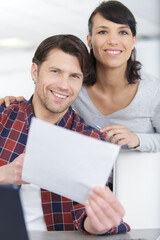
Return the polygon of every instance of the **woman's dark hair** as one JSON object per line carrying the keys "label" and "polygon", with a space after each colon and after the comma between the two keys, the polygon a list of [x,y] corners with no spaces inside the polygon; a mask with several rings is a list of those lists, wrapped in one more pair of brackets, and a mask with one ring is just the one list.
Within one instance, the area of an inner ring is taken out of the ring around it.
{"label": "woman's dark hair", "polygon": [[79,61],[82,73],[83,73],[83,81],[86,81],[87,78],[90,73],[91,67],[90,69],[91,64],[91,60],[87,48],[83,42],[77,37],[73,35],[67,34],[69,35],[61,34],[63,35],[58,35],[52,36],[44,40],[38,47],[36,51],[32,60],[32,62],[37,64],[40,68],[40,66],[45,60],[46,62],[47,57],[51,50],[57,48],[63,51],[64,52],[77,57]]}
{"label": "woman's dark hair", "polygon": [[[133,15],[129,9],[120,2],[118,1],[112,1],[108,0],[110,1],[103,1],[92,13],[88,21],[88,30],[90,35],[92,36],[93,18],[97,13],[98,13],[106,19],[119,24],[125,24],[129,26],[131,30],[133,36],[136,36],[136,21]],[[141,68],[141,63],[137,61],[136,60],[136,53],[135,48],[134,48],[128,61],[127,65],[126,76],[129,83],[131,84],[136,82],[136,80],[141,78],[139,71]],[[87,85],[94,85],[96,81],[96,60],[92,49],[91,48],[90,52],[92,64],[91,71],[91,73],[87,80],[88,81],[83,82]]]}

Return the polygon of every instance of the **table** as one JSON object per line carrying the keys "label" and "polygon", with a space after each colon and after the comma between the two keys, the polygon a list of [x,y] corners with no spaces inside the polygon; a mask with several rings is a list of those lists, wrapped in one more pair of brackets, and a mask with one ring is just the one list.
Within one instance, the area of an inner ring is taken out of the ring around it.
{"label": "table", "polygon": [[30,240],[72,240],[105,240],[128,240],[126,239],[138,240],[142,239],[143,240],[156,240],[160,233],[160,229],[141,229],[135,230],[136,229],[132,230],[128,233],[109,236],[94,236],[86,235],[82,233],[75,231],[62,231],[42,232],[29,232]]}

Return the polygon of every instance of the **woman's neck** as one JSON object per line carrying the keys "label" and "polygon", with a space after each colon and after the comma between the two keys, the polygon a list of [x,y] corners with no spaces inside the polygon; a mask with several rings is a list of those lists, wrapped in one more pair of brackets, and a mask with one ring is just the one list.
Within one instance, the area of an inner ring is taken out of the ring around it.
{"label": "woman's neck", "polygon": [[97,87],[102,88],[104,92],[106,90],[104,89],[115,91],[117,90],[118,91],[122,89],[128,85],[128,83],[127,79],[125,75],[125,69],[123,68],[109,68],[107,69],[103,67],[97,67],[97,79],[96,83]]}
{"label": "woman's neck", "polygon": [[120,68],[110,69],[102,69],[98,68],[97,71],[97,79],[96,83],[92,86],[86,86],[86,90],[92,102],[101,114],[105,115],[105,116],[109,115],[126,107],[130,104],[133,99],[134,98],[138,88],[138,81],[134,84],[129,84],[126,77],[125,76],[125,69]]}

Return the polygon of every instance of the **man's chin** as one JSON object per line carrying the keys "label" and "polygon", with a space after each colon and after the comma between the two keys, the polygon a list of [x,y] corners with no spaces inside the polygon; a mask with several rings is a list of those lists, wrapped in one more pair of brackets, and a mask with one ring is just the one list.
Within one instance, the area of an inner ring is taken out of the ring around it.
{"label": "man's chin", "polygon": [[65,114],[67,111],[69,107],[70,106],[68,106],[61,108],[62,107],[57,108],[53,108],[51,107],[46,109],[49,110],[51,113],[56,114]]}

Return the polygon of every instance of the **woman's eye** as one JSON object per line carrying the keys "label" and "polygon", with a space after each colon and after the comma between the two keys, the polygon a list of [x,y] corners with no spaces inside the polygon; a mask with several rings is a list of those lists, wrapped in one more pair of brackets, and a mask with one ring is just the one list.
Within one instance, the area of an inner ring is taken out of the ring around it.
{"label": "woman's eye", "polygon": [[103,35],[107,33],[107,31],[102,31],[104,30],[100,31],[97,33]]}
{"label": "woman's eye", "polygon": [[128,35],[128,32],[126,31],[120,31],[120,34],[123,35]]}

